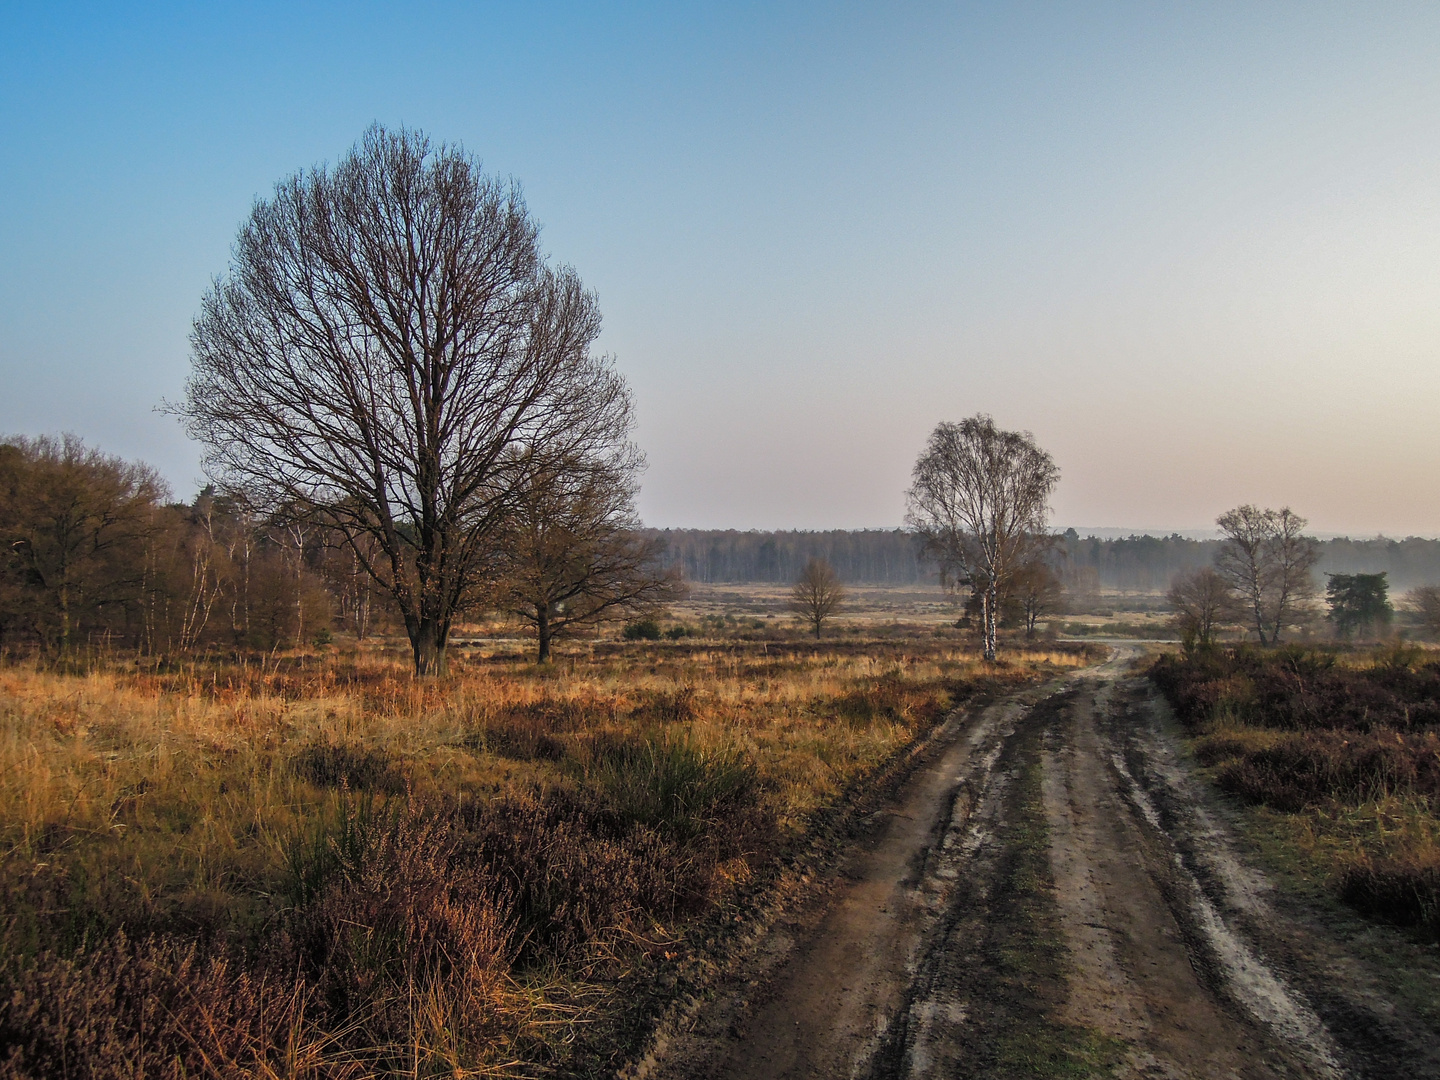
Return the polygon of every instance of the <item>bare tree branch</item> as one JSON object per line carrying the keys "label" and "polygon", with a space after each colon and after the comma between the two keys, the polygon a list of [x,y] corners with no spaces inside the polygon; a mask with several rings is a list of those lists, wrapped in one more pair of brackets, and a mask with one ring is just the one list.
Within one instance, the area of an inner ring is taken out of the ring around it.
{"label": "bare tree branch", "polygon": [[914,468],[912,486],[907,495],[907,523],[921,537],[926,553],[938,563],[943,581],[951,587],[970,587],[983,595],[984,653],[987,660],[995,659],[1000,600],[1013,574],[1046,547],[1044,531],[1048,499],[1060,473],[1049,454],[1039,448],[1029,433],[1000,431],[988,415],[978,414],[959,423],[939,423]]}
{"label": "bare tree branch", "polygon": [[230,271],[207,292],[192,332],[193,371],[179,412],[207,448],[206,471],[224,486],[245,491],[258,506],[288,505],[323,514],[354,546],[357,558],[393,597],[408,629],[418,674],[443,673],[450,623],[492,589],[497,542],[522,481],[520,461],[569,460],[624,444],[633,424],[629,392],[610,362],[589,352],[601,328],[595,300],[571,269],[547,267],[518,187],[484,175],[475,159],[409,130],[389,131],[376,125],[332,171],[322,167],[281,181],[271,199],[258,202],[239,234]]}

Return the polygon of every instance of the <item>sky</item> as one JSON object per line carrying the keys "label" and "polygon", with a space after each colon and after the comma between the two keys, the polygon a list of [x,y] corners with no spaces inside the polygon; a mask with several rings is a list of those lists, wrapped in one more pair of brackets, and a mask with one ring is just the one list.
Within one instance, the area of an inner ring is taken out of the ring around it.
{"label": "sky", "polygon": [[202,484],[199,449],[158,405],[184,396],[190,323],[254,201],[297,170],[340,158],[371,122],[416,127],[481,157],[487,170],[520,181],[550,258],[573,266],[598,296],[606,324],[600,343],[632,385],[648,465],[638,508],[657,527],[846,528],[900,525],[910,471],[935,423],[987,412],[1004,428],[1030,431],[1062,469],[1052,508],[1056,524],[1159,530],[1204,528],[1240,502],[1292,507],[1322,533],[1440,536],[1440,4],[979,4],[28,4],[0,8],[0,434],[72,431],[103,450],[156,465],[181,499]]}

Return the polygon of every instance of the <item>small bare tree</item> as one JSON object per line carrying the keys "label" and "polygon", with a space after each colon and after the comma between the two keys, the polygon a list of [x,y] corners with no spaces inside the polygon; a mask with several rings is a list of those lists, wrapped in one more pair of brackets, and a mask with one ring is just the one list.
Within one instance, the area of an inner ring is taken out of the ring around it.
{"label": "small bare tree", "polygon": [[1226,537],[1216,558],[1217,568],[1239,596],[1261,645],[1280,643],[1287,620],[1292,618],[1299,603],[1315,591],[1311,570],[1319,556],[1314,540],[1303,534],[1308,522],[1287,507],[1277,511],[1246,504],[1221,515],[1216,521]]}
{"label": "small bare tree", "polygon": [[825,559],[811,557],[791,589],[789,607],[810,625],[817,639],[821,637],[824,623],[836,613],[846,594],[835,570]]}
{"label": "small bare tree", "polygon": [[1419,623],[1430,636],[1440,636],[1440,585],[1425,585],[1412,590],[1404,597],[1407,603],[1416,613]]}
{"label": "small bare tree", "polygon": [[571,269],[547,267],[518,187],[483,175],[478,162],[455,147],[434,146],[419,132],[376,127],[332,170],[322,167],[281,181],[271,199],[259,201],[239,233],[229,273],[206,294],[191,336],[193,370],[181,412],[192,436],[207,446],[206,469],[224,487],[247,491],[257,507],[308,509],[343,534],[364,569],[392,597],[407,629],[418,675],[444,674],[446,641],[456,614],[490,597],[500,536],[514,508],[525,462],[570,460],[626,442],[633,423],[629,391],[609,362],[590,353],[601,326],[596,302]]}
{"label": "small bare tree", "polygon": [[907,522],[921,538],[925,552],[939,564],[942,581],[951,588],[971,588],[981,592],[985,659],[995,660],[1000,602],[1016,572],[1049,546],[1051,541],[1045,534],[1048,498],[1060,474],[1050,455],[1038,447],[1029,432],[1008,432],[998,429],[989,415],[978,414],[959,423],[939,423],[913,470],[913,484],[907,495]]}
{"label": "small bare tree", "polygon": [[1027,640],[1035,638],[1039,620],[1060,610],[1064,603],[1064,589],[1058,574],[1048,561],[1042,558],[1034,558],[1019,569],[1014,576],[1007,596],[1024,626]]}
{"label": "small bare tree", "polygon": [[643,461],[637,453],[627,450],[604,460],[540,462],[527,472],[510,519],[500,565],[500,604],[535,628],[538,641],[537,663],[549,661],[553,640],[578,628],[638,613],[677,597],[684,591],[677,571],[666,572],[659,566],[664,541],[641,535],[632,504],[637,487],[635,476]]}
{"label": "small bare tree", "polygon": [[1168,596],[1175,624],[1185,642],[1203,648],[1211,646],[1220,627],[1239,618],[1244,614],[1235,592],[1228,581],[1213,568],[1204,567],[1192,572],[1178,574],[1172,582]]}

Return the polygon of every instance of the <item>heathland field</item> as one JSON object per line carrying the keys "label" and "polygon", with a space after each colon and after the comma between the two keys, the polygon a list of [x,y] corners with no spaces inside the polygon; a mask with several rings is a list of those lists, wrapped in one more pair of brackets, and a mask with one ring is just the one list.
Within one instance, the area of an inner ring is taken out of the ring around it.
{"label": "heathland field", "polygon": [[1370,917],[1414,928],[1428,940],[1440,939],[1440,665],[1433,652],[1413,646],[1394,645],[1370,649],[1218,649],[1161,657],[1151,674],[1192,734],[1194,757],[1218,786],[1256,808],[1250,827],[1284,869],[1333,892]]}
{"label": "heathland field", "polygon": [[164,667],[97,661],[68,674],[21,663],[0,670],[0,879],[4,909],[0,1042],[11,1049],[0,1073],[117,1076],[463,1075],[534,1070],[601,1071],[638,1046],[654,1016],[701,975],[725,934],[844,809],[850,797],[962,702],[1083,665],[1078,651],[1017,651],[986,666],[951,635],[850,636],[842,643],[741,639],[716,632],[709,638],[593,645],[544,667],[480,650],[454,657],[448,679],[416,681],[403,654],[344,647],[280,657],[199,658]]}

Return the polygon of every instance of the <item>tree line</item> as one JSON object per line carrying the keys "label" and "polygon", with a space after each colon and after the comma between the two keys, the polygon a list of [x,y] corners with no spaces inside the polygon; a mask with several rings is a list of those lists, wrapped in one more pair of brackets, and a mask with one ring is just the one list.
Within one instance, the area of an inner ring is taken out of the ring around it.
{"label": "tree line", "polygon": [[[403,617],[389,592],[380,587],[348,537],[326,513],[282,507],[260,512],[240,497],[208,487],[189,503],[174,501],[154,469],[91,449],[74,435],[0,440],[0,650],[33,649],[53,658],[102,647],[162,656],[214,648],[248,651],[326,644],[337,631],[362,640],[371,634],[404,631]],[[483,606],[529,623],[536,633],[538,660],[548,659],[552,640],[616,613],[622,617],[675,596],[679,581],[657,564],[657,542],[637,532],[632,509],[633,483],[617,476],[569,473],[564,486],[556,479],[529,486],[506,522],[506,555],[494,561]]]}
{"label": "tree line", "polygon": [[258,513],[208,488],[190,504],[171,502],[167,488],[151,468],[102,453],[69,436],[6,440],[0,447],[0,647],[36,647],[47,654],[63,655],[85,646],[105,645],[159,655],[212,646],[268,650],[327,637],[337,621],[362,638],[371,628],[379,609],[372,586],[349,553],[334,543],[333,536],[307,522]]}
{"label": "tree line", "polygon": [[[937,583],[939,570],[925,557],[913,533],[903,529],[801,531],[666,529],[646,533],[664,544],[662,560],[696,583],[790,584],[813,558],[830,563],[843,583],[850,585],[902,586]],[[1053,563],[1069,594],[1079,599],[1102,590],[1162,595],[1177,574],[1212,565],[1223,541],[1177,535],[1112,537],[1083,536],[1072,528],[1058,535]],[[1393,589],[1408,590],[1440,579],[1440,540],[1412,537],[1400,540],[1382,538],[1317,540],[1315,573],[1386,573]]]}
{"label": "tree line", "polygon": [[[1277,510],[1246,504],[1226,512],[1216,520],[1225,537],[1215,545],[1212,564],[1176,574],[1167,597],[1187,649],[1212,647],[1225,627],[1239,627],[1262,646],[1281,645],[1294,630],[1304,628],[1318,612],[1319,590],[1316,571],[1322,555],[1322,544],[1304,533],[1308,522],[1288,507]],[[1396,609],[1389,598],[1388,572],[1324,572],[1323,610],[1336,638],[1382,637],[1390,630]],[[1440,633],[1440,585],[1415,587],[1408,596],[1422,625],[1431,633]]]}
{"label": "tree line", "polygon": [[883,530],[761,531],[666,529],[647,533],[663,545],[662,561],[680,572],[688,582],[705,583],[789,584],[796,580],[812,560],[824,560],[846,584],[909,585],[936,582],[936,568],[925,559],[912,533],[899,529]]}

